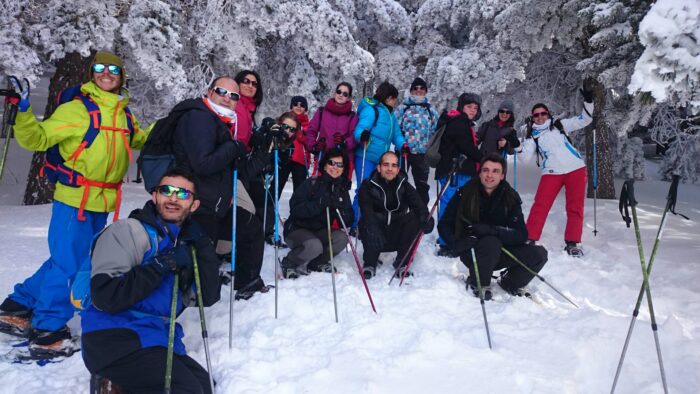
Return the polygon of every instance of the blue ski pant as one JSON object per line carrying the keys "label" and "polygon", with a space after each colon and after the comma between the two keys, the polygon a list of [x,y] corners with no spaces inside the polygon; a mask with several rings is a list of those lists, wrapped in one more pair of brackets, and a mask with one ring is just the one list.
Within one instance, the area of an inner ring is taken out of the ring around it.
{"label": "blue ski pant", "polygon": [[354,160],[355,167],[354,168],[356,176],[356,184],[357,184],[352,206],[353,208],[355,218],[352,227],[357,228],[360,217],[359,205],[358,196],[360,186],[363,180],[367,179],[371,173],[375,170],[377,166],[377,162],[373,162],[366,159],[364,165],[364,174],[362,174],[362,156],[360,150],[360,155],[355,155]]}
{"label": "blue ski pant", "polygon": [[29,308],[33,312],[32,327],[41,330],[55,331],[63,327],[73,317],[74,309],[70,301],[70,287],[77,271],[83,262],[88,258],[93,238],[98,233],[104,228],[109,213],[103,213],[84,211],[86,221],[78,221],[78,209],[54,200],[48,233],[48,240],[50,256],[42,265],[38,271],[21,283],[16,284],[13,292],[9,297],[13,300]]}
{"label": "blue ski pant", "polygon": [[[462,174],[454,174],[449,184],[445,190],[440,200],[438,214],[438,223],[440,219],[441,219],[448,204],[452,198],[461,187],[471,180],[471,176],[466,175]],[[444,187],[447,181],[447,175],[438,180],[440,187],[440,191]],[[445,245],[445,242],[440,238],[438,238],[438,243],[441,245]]]}

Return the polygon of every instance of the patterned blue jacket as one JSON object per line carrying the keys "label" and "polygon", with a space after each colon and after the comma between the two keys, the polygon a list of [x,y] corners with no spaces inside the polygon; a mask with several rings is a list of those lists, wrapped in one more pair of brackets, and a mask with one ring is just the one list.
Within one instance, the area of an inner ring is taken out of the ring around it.
{"label": "patterned blue jacket", "polygon": [[423,103],[418,103],[410,96],[399,106],[397,116],[400,128],[409,147],[412,154],[424,154],[427,150],[430,137],[435,133],[438,120],[438,113],[429,102],[427,96]]}

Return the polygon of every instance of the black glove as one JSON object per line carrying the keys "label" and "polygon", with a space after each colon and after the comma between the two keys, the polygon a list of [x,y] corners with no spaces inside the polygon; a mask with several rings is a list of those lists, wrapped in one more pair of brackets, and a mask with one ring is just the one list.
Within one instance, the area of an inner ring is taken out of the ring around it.
{"label": "black glove", "polygon": [[364,237],[362,237],[362,241],[365,248],[369,248],[373,250],[377,250],[381,251],[384,247],[386,243],[386,238],[383,232],[379,226],[375,224],[366,224],[365,226]]}
{"label": "black glove", "polygon": [[487,236],[497,236],[497,231],[496,227],[488,224],[478,223],[471,226],[472,233],[478,238],[481,238]]}
{"label": "black glove", "polygon": [[312,154],[317,155],[321,152],[325,151],[326,146],[324,137],[320,137],[317,141],[312,147]]}
{"label": "black glove", "polygon": [[592,103],[593,101],[594,95],[593,91],[584,86],[583,88],[579,89],[580,92],[584,99],[584,102],[588,103]]}
{"label": "black glove", "polygon": [[170,272],[178,270],[182,270],[189,269],[192,265],[191,250],[188,244],[180,244],[162,253],[157,255],[148,260],[151,265],[162,275],[166,275]]}
{"label": "black glove", "polygon": [[361,134],[360,138],[360,142],[364,144],[368,143],[370,139],[370,131],[368,130],[364,130]]}
{"label": "black glove", "polygon": [[435,222],[433,217],[429,217],[427,221],[426,221],[422,224],[421,228],[424,234],[428,235],[427,234],[431,233],[434,227]]}
{"label": "black glove", "polygon": [[266,139],[264,134],[259,132],[252,132],[249,140],[249,144],[250,148],[254,150],[262,147],[265,145]]}
{"label": "black glove", "polygon": [[456,254],[460,255],[465,253],[471,249],[474,248],[478,240],[475,236],[469,236],[468,237],[457,239],[453,242],[452,249]]}

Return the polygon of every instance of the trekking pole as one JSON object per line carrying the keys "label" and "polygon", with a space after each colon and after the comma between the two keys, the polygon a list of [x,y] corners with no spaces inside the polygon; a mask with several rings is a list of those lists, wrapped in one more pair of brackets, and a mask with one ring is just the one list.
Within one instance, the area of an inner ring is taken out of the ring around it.
{"label": "trekking pole", "polygon": [[309,158],[307,157],[307,153],[304,146],[302,144],[302,151],[304,159],[305,169],[306,170],[305,173],[307,179],[309,176],[309,161],[308,163]]}
{"label": "trekking pole", "polygon": [[[389,282],[391,284],[398,271],[404,266],[404,262],[407,257],[410,254],[409,258],[402,273],[399,286],[401,286],[410,267],[414,258],[421,240],[424,234],[421,228],[409,249],[411,252],[406,254],[402,259],[400,264],[397,267]],[[447,189],[454,174],[459,166],[460,161],[455,158],[455,163],[438,195],[436,200],[429,213],[428,218],[432,217],[437,209],[437,205]]]}
{"label": "trekking pole", "polygon": [[[639,312],[643,297],[648,285],[647,281],[660,243],[660,239],[664,229],[668,211],[676,215],[675,208],[678,184],[680,179],[679,175],[674,175],[672,181],[667,198],[667,201],[657,233],[656,237],[647,268],[645,280],[641,285],[626,338],[617,368],[613,384],[610,393],[614,393],[624,361],[631,337]],[[652,328],[657,346],[657,356],[659,359],[663,382],[665,391],[667,391],[664,371],[658,344],[657,327],[653,319]],[[621,192],[620,209],[621,213],[626,208],[622,193]],[[629,217],[623,214],[623,218],[629,227]],[[633,216],[635,213],[635,209],[633,205]],[[630,198],[634,199],[633,193]],[[685,219],[689,219],[682,215]]]}
{"label": "trekking pole", "polygon": [[336,291],[335,274],[334,259],[332,239],[331,228],[330,215],[328,206],[326,208],[327,224],[328,238],[329,250],[331,269],[331,273],[333,293],[334,308],[335,316],[335,320],[338,324],[338,317],[337,298]]}
{"label": "trekking pole", "polygon": [[350,245],[351,251],[357,266],[359,274],[363,283],[365,289],[373,311],[377,313],[372,297],[362,270],[362,266],[361,265],[355,248],[350,240],[350,236],[349,231],[346,225],[338,208],[336,208],[336,212],[348,240],[348,244]]}
{"label": "trekking pole", "polygon": [[199,311],[202,334],[203,341],[207,366],[207,371],[209,375],[209,380],[211,392],[214,393],[214,386],[212,373],[211,360],[209,348],[208,335],[206,324],[205,314],[203,302],[201,281],[195,247],[191,247],[195,284],[196,285],[197,301],[199,307]]}
{"label": "trekking pole", "polygon": [[594,228],[593,232],[594,236],[597,236],[597,175],[597,151],[596,134],[596,130],[594,127],[592,138],[593,143],[592,147],[593,153],[592,151],[593,157],[593,168],[592,172],[593,178],[594,204]]}
{"label": "trekking pole", "polygon": [[482,289],[480,278],[477,261],[475,254],[474,248],[471,248],[471,253],[474,269],[479,295],[480,302],[486,331],[489,348],[492,349],[491,337],[486,313],[485,308],[483,288]]}
{"label": "trekking pole", "polygon": [[[368,145],[368,143],[367,142],[363,142],[363,150],[361,168],[360,179],[357,185],[357,189],[359,189],[361,185],[364,180],[364,174],[366,158],[366,153]],[[359,230],[358,233],[354,241],[354,248],[357,249],[357,244],[359,236]]]}
{"label": "trekking pole", "polygon": [[323,151],[319,151],[318,155],[317,156],[313,172],[313,176],[317,176],[318,174],[318,167],[322,157]]}
{"label": "trekking pole", "polygon": [[500,247],[503,252],[526,270],[548,286],[563,298],[577,308],[580,307],[555,287],[551,284],[543,277],[522,262],[508,250],[504,247]]}
{"label": "trekking pole", "polygon": [[20,95],[12,88],[11,80],[14,79],[19,87],[19,82],[16,77],[12,76],[7,77],[8,85],[8,89],[0,89],[0,96],[5,96],[4,111],[3,113],[2,126],[0,134],[5,136],[5,140],[0,159],[0,180],[2,180],[5,166],[6,163],[12,136],[12,127],[15,123],[16,116],[20,99]]}
{"label": "trekking pole", "polygon": [[166,361],[166,370],[164,388],[165,394],[170,394],[171,390],[172,374],[173,358],[174,342],[177,307],[178,290],[179,275],[174,274],[171,307],[171,313],[169,327],[168,343]]}
{"label": "trekking pole", "polygon": [[278,268],[279,262],[278,257],[279,243],[279,223],[278,218],[279,212],[279,208],[278,204],[279,200],[279,150],[276,142],[275,141],[274,152],[274,181],[275,183],[274,187],[275,191],[274,208],[274,213],[275,217],[274,222],[274,252],[275,274],[275,320],[278,316],[278,290],[279,272]]}
{"label": "trekking pole", "polygon": [[238,172],[237,168],[234,168],[233,175],[232,213],[232,229],[231,260],[230,273],[231,277],[230,288],[229,333],[229,349],[232,349],[232,332],[234,313],[233,315],[234,297],[234,278],[236,258],[236,243],[237,221],[237,188]]}
{"label": "trekking pole", "polygon": [[263,224],[262,229],[264,238],[266,235],[266,230],[267,212],[268,202],[269,188],[271,179],[269,174],[265,174],[264,179],[264,196],[263,219]]}
{"label": "trekking pole", "polygon": [[517,151],[514,150],[513,153],[514,160],[513,161],[513,173],[514,177],[513,186],[514,190],[517,191]]}

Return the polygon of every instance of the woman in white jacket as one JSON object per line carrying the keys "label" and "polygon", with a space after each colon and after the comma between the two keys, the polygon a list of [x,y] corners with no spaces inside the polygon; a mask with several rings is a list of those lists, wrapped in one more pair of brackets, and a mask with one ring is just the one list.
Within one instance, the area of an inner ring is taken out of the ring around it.
{"label": "woman in white jacket", "polygon": [[534,105],[531,112],[532,118],[522,150],[523,159],[527,159],[536,153],[542,176],[527,221],[527,226],[530,240],[535,241],[539,240],[550,209],[561,188],[565,187],[567,222],[564,236],[567,254],[580,258],[583,254],[580,244],[582,233],[587,174],[584,161],[566,134],[583,128],[591,123],[593,110],[592,91],[582,90],[584,98],[584,108],[581,114],[573,118],[553,120],[546,105],[541,103]]}

